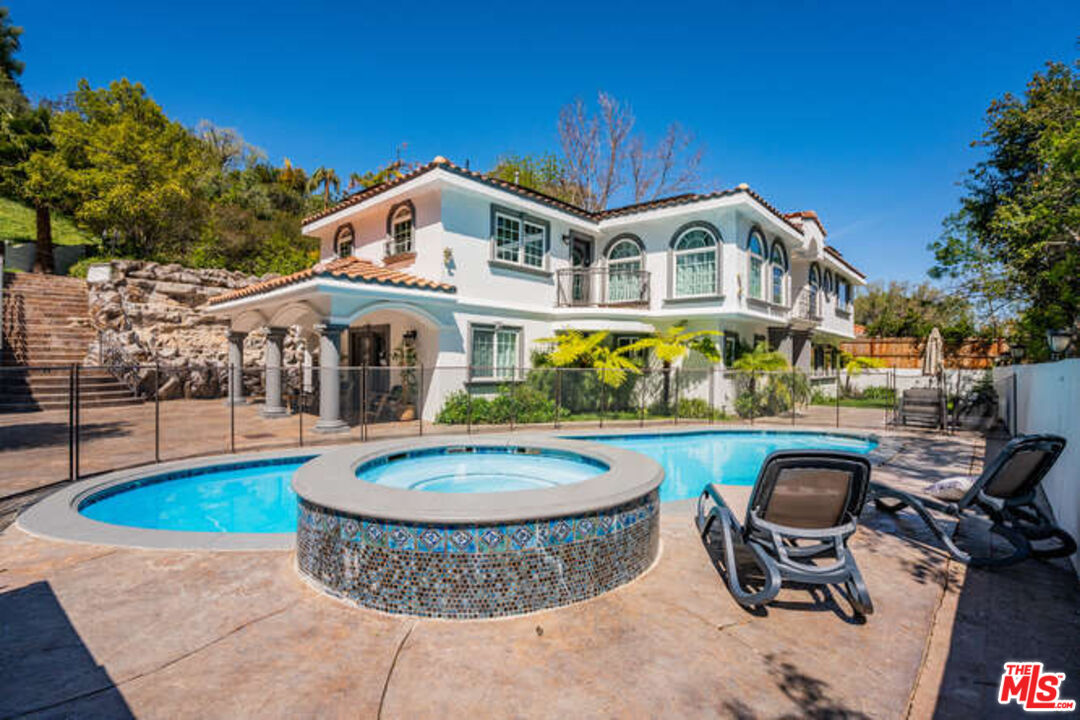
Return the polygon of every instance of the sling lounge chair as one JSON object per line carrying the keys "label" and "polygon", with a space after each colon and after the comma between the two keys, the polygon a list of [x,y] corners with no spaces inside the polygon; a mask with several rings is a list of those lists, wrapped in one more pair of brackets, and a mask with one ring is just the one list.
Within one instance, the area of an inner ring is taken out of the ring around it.
{"label": "sling lounge chair", "polygon": [[[1044,434],[1019,436],[1010,441],[988,465],[959,501],[945,502],[916,497],[908,493],[875,483],[871,486],[871,496],[879,510],[895,514],[909,507],[922,519],[933,533],[946,547],[954,559],[967,564],[982,566],[995,566],[1012,564],[1030,557],[1042,558],[1065,557],[1075,552],[1077,547],[1075,540],[1040,509],[1034,500],[1038,486],[1065,448],[1066,439],[1055,435]],[[958,518],[981,511],[992,521],[991,531],[1012,544],[1013,552],[1006,556],[974,556],[958,547],[950,535],[929,511],[931,509]]]}
{"label": "sling lounge chair", "polygon": [[[740,525],[734,514],[722,498],[720,485],[710,484],[698,500],[697,528],[707,543],[713,525],[718,524],[728,587],[735,599],[744,606],[752,608],[764,605],[776,597],[783,581],[820,585],[841,584],[857,614],[868,615],[873,612],[872,601],[846,541],[855,531],[857,518],[865,502],[870,480],[871,466],[864,456],[846,453],[799,450],[774,452],[765,460],[752,492],[744,525]],[[764,576],[763,588],[756,591],[745,589],[740,581],[735,555],[736,541],[748,548]]]}

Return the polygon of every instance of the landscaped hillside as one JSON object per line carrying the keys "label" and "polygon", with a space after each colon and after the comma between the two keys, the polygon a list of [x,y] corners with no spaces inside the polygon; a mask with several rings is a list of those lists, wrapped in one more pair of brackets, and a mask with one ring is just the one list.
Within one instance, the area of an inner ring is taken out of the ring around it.
{"label": "landscaped hillside", "polygon": [[[35,240],[36,229],[35,210],[11,199],[0,197],[0,241],[31,242]],[[54,212],[52,216],[53,243],[60,245],[97,244],[93,235],[79,229],[67,218]]]}

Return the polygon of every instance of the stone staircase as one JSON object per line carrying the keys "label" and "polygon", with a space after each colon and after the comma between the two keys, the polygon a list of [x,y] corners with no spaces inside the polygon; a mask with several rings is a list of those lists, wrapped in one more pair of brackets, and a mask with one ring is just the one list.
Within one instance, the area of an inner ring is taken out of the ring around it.
{"label": "stone staircase", "polygon": [[[3,349],[0,353],[0,413],[67,409],[70,389],[70,369],[72,365],[82,365],[95,334],[89,323],[86,281],[76,278],[25,273],[5,274],[3,289]],[[91,408],[129,405],[143,402],[129,388],[103,368],[81,368],[79,373],[80,407]]]}

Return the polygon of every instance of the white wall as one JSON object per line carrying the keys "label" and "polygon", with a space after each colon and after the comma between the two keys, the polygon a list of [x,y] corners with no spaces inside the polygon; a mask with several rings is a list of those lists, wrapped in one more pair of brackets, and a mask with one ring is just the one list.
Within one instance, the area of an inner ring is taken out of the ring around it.
{"label": "white wall", "polygon": [[[1043,482],[1042,486],[1058,523],[1075,538],[1080,538],[1080,359],[1071,359],[1058,362],[997,368],[994,372],[995,384],[1003,395],[1009,396],[1000,404],[1002,417],[1008,423],[1012,423],[1011,397],[1014,372],[1016,377],[1015,432],[1024,434],[1037,433],[1052,433],[1066,437],[1067,443],[1065,451]],[[1075,555],[1070,559],[1080,575],[1080,557]]]}

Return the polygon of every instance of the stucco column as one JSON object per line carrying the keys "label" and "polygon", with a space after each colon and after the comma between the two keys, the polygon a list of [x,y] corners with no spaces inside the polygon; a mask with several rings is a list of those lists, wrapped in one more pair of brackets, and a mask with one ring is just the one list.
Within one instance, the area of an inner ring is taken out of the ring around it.
{"label": "stucco column", "polygon": [[228,379],[229,393],[226,399],[226,403],[232,402],[234,404],[239,405],[244,403],[243,368],[244,364],[243,353],[243,343],[248,333],[229,329],[227,333],[228,347],[228,359],[230,370]]}
{"label": "stucco column", "polygon": [[265,417],[280,417],[285,416],[289,413],[282,403],[282,382],[283,348],[284,339],[288,328],[276,327],[268,327],[265,348],[265,402],[260,414]]}
{"label": "stucco column", "polygon": [[314,431],[324,433],[346,432],[349,427],[342,420],[340,414],[341,386],[340,359],[340,341],[342,332],[347,326],[325,323],[314,327],[320,338],[320,351],[319,368],[320,390],[319,419],[314,427]]}
{"label": "stucco column", "polygon": [[795,368],[806,371],[811,370],[812,360],[812,353],[811,332],[807,331],[792,332],[792,364]]}

